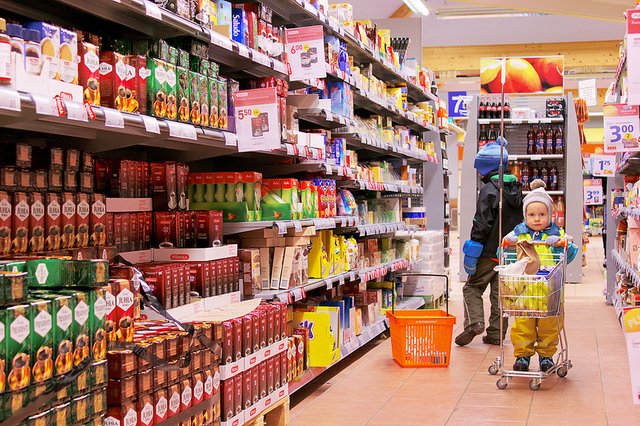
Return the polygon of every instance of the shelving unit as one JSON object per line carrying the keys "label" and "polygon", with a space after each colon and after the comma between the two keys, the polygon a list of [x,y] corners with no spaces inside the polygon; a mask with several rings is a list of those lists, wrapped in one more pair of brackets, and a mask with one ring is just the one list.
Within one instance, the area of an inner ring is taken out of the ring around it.
{"label": "shelving unit", "polygon": [[[509,143],[507,147],[510,160],[522,160],[534,162],[549,161],[558,167],[559,191],[546,191],[553,196],[563,196],[565,206],[565,231],[579,242],[582,235],[583,193],[582,175],[578,173],[582,168],[576,113],[572,95],[564,96],[565,106],[565,117],[555,118],[505,119],[505,136]],[[499,125],[500,119],[478,119],[478,98],[476,97],[469,107],[470,114],[465,139],[465,147],[462,168],[462,182],[466,182],[461,188],[459,205],[460,213],[460,252],[462,252],[462,246],[470,234],[476,203],[477,194],[480,187],[477,173],[473,166],[478,149],[478,143],[481,126],[492,125]],[[527,139],[526,141],[527,128],[521,125],[552,124],[563,124],[564,142],[564,151],[563,155],[551,154],[532,155],[526,153]],[[580,262],[573,262],[567,266],[567,282],[577,282],[582,281],[582,268]],[[544,112],[546,96],[526,98],[532,107],[540,112]],[[463,267],[463,257],[460,257],[460,279],[464,280],[467,276]]]}

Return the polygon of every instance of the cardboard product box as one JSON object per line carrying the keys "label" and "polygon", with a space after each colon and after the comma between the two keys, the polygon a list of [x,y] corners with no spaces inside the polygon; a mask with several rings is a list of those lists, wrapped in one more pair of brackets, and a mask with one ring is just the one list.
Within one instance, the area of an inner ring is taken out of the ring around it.
{"label": "cardboard product box", "polygon": [[59,170],[49,170],[47,178],[48,184],[48,190],[52,192],[62,192],[64,185],[64,179],[63,177],[64,173]]}
{"label": "cardboard product box", "polygon": [[179,384],[173,384],[168,387],[167,398],[168,396],[168,407],[167,418],[170,418],[176,415],[180,412],[181,397],[180,386]]}
{"label": "cardboard product box", "polygon": [[18,186],[17,183],[17,172],[14,166],[5,166],[0,168],[0,188],[5,191],[9,191],[11,192],[16,191]]}
{"label": "cardboard product box", "polygon": [[45,299],[30,302],[31,307],[29,311],[30,315],[30,329],[28,334],[30,350],[29,354],[31,361],[31,382],[37,384],[43,383],[53,377],[54,370],[53,331],[52,301]]}
{"label": "cardboard product box", "polygon": [[274,357],[270,358],[263,362],[266,363],[267,381],[267,394],[271,394],[274,391],[275,387],[275,369],[274,365],[275,361]]}
{"label": "cardboard product box", "polygon": [[279,289],[288,289],[290,286],[291,276],[293,271],[293,267],[294,259],[296,251],[296,247],[290,246],[285,248],[283,260],[282,269],[280,280]]}
{"label": "cardboard product box", "polygon": [[243,322],[242,318],[235,318],[232,320],[233,328],[233,360],[236,361],[243,357]]}
{"label": "cardboard product box", "polygon": [[287,355],[288,351],[286,351],[279,354],[280,370],[281,376],[280,380],[281,386],[284,386],[289,380],[288,364],[288,360]]}
{"label": "cardboard product box", "polygon": [[48,77],[53,80],[60,80],[60,28],[45,22],[27,22],[24,26],[25,28],[37,31],[41,37],[40,48],[41,56],[42,60],[48,62],[49,66],[49,73]]}
{"label": "cardboard product box", "polygon": [[107,244],[106,223],[107,218],[106,207],[106,197],[101,194],[92,194],[91,211],[89,217],[89,231],[91,232],[89,240],[89,244],[93,246],[104,246]]}
{"label": "cardboard product box", "polygon": [[218,128],[224,130],[228,129],[228,86],[226,78],[219,77],[218,80]]}
{"label": "cardboard product box", "polygon": [[193,391],[191,379],[187,377],[181,380],[181,399],[180,410],[185,411],[190,408],[192,403],[193,397]]}
{"label": "cardboard product box", "polygon": [[234,386],[234,412],[237,416],[243,409],[244,403],[243,399],[244,377],[244,373],[240,373],[235,377]]}
{"label": "cardboard product box", "polygon": [[209,110],[209,126],[217,129],[219,122],[219,110],[218,87],[218,82],[217,77],[208,77],[207,80],[208,88]]}
{"label": "cardboard product box", "polygon": [[267,396],[267,389],[268,391],[267,382],[267,367],[266,362],[262,362],[258,365],[259,373],[259,385],[260,399],[261,399]]}
{"label": "cardboard product box", "polygon": [[191,118],[190,111],[191,111],[190,92],[190,84],[189,74],[190,72],[187,68],[179,67],[176,68],[177,82],[177,99],[179,107],[178,108],[178,121],[183,122],[190,122]]}
{"label": "cardboard product box", "polygon": [[140,395],[138,400],[136,406],[138,421],[138,426],[149,426],[154,424],[154,404],[153,395],[147,394]]}
{"label": "cardboard product box", "polygon": [[126,99],[126,92],[125,94],[128,61],[125,55],[112,51],[101,50],[100,55],[100,80],[101,106],[112,108],[123,111]]}
{"label": "cardboard product box", "polygon": [[192,124],[199,125],[201,124],[200,89],[199,83],[201,77],[204,78],[204,76],[193,71],[187,71],[187,76],[188,74],[189,96],[190,120],[189,120]]}
{"label": "cardboard product box", "polygon": [[29,199],[27,194],[23,192],[17,192],[13,194],[13,215],[11,220],[12,224],[11,245],[11,251],[16,254],[25,254],[28,250],[29,228],[30,209],[29,204]]}
{"label": "cardboard product box", "polygon": [[177,102],[177,84],[176,69],[175,62],[170,64],[166,64],[167,75],[166,79],[165,88],[167,95],[167,111],[166,118],[172,120],[177,120],[177,111],[178,107]]}
{"label": "cardboard product box", "polygon": [[30,318],[32,318],[32,307],[27,304],[22,304],[6,308],[5,319],[4,324],[6,324],[4,337],[5,353],[6,391],[17,391],[27,388],[31,382],[31,368],[30,341],[31,337]]}
{"label": "cardboard product box", "polygon": [[75,246],[76,238],[76,218],[77,214],[75,198],[73,193],[65,192],[61,194],[61,227],[62,231],[61,238],[61,248],[66,249],[72,248]]}
{"label": "cardboard product box", "polygon": [[114,227],[113,233],[114,245],[118,251],[125,251],[122,248],[122,214],[118,213],[113,214],[114,219],[114,223],[113,227]]}
{"label": "cardboard product box", "polygon": [[176,162],[163,162],[161,163],[150,163],[151,176],[150,174],[153,203],[153,211],[171,211],[178,208],[177,177]]}
{"label": "cardboard product box", "polygon": [[40,252],[44,250],[45,246],[45,199],[43,194],[34,192],[30,194],[30,200],[29,231],[29,251],[34,252]]}
{"label": "cardboard product box", "polygon": [[33,171],[34,180],[33,185],[33,189],[38,192],[47,192],[49,187],[48,182],[48,170],[41,169]]}
{"label": "cardboard product box", "polygon": [[168,64],[160,59],[148,57],[147,60],[147,69],[151,74],[147,79],[147,110],[150,115],[159,118],[167,118],[168,101],[167,84],[167,72]]}
{"label": "cardboard product box", "polygon": [[34,174],[27,170],[19,169],[15,171],[16,181],[16,189],[20,191],[29,191],[33,189],[33,180]]}
{"label": "cardboard product box", "polygon": [[78,193],[76,196],[76,239],[75,246],[80,248],[89,246],[90,235],[89,230],[91,209],[90,202],[90,195],[85,193]]}
{"label": "cardboard product box", "polygon": [[167,419],[168,405],[167,395],[167,391],[164,387],[156,390],[153,394],[154,418],[154,424],[158,424],[163,421]]}
{"label": "cardboard product box", "polygon": [[130,218],[132,214],[128,213],[118,213],[121,218],[121,246],[120,251],[125,252],[131,251],[130,245],[131,239],[131,222]]}
{"label": "cardboard product box", "polygon": [[125,85],[125,99],[122,111],[132,113],[136,113],[147,114],[147,80],[151,73],[146,67],[147,59],[145,56],[137,55],[128,55],[125,59],[127,63],[127,71]]}
{"label": "cardboard product box", "polygon": [[279,289],[281,277],[283,261],[284,261],[285,249],[284,247],[276,247],[274,251],[272,267],[271,272],[271,289]]}
{"label": "cardboard product box", "polygon": [[74,171],[63,171],[63,190],[71,192],[77,192],[78,188],[78,173]]}
{"label": "cardboard product box", "polygon": [[262,289],[262,283],[260,273],[261,273],[260,250],[256,249],[247,249],[245,250],[239,250],[239,255],[241,263],[243,286],[243,294],[246,296],[250,296],[254,295]]}
{"label": "cardboard product box", "polygon": [[12,242],[12,225],[13,211],[12,198],[10,194],[6,192],[0,192],[0,254],[6,255],[11,252]]}
{"label": "cardboard product box", "polygon": [[134,289],[130,281],[122,279],[111,280],[111,286],[113,294],[115,298],[115,323],[117,331],[116,336],[117,340],[127,342],[133,341],[134,319],[134,300],[136,296],[134,293]]}
{"label": "cardboard product box", "polygon": [[200,125],[206,127],[210,127],[209,92],[209,85],[208,76],[198,73],[197,81],[198,87],[197,93],[199,101],[200,107],[200,118],[201,120]]}
{"label": "cardboard product box", "polygon": [[259,248],[260,263],[260,267],[261,287],[262,290],[269,289],[271,284],[270,279],[271,274],[270,261],[270,248]]}
{"label": "cardboard product box", "polygon": [[222,420],[226,421],[232,418],[235,414],[235,381],[236,377],[232,377],[232,378],[222,381],[222,395],[220,399],[221,404],[222,408]]}

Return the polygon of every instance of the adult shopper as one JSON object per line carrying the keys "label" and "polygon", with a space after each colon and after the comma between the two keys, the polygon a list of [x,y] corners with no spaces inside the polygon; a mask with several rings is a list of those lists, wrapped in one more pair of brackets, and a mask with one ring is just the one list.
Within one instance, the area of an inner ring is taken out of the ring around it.
{"label": "adult shopper", "polygon": [[[490,283],[490,294],[491,310],[489,325],[483,338],[483,343],[498,345],[506,333],[508,324],[507,318],[503,319],[503,335],[500,337],[500,313],[498,295],[498,273],[493,269],[498,265],[497,252],[499,243],[503,237],[514,229],[522,220],[522,207],[523,203],[522,186],[518,179],[507,170],[508,158],[506,139],[499,137],[497,141],[489,143],[480,149],[475,159],[474,165],[484,184],[480,190],[470,237],[463,246],[464,268],[469,275],[468,279],[463,288],[464,306],[464,331],[456,337],[455,342],[461,346],[469,344],[474,338],[485,330],[485,321],[483,305],[483,294]],[[500,147],[503,143],[503,180],[502,235],[499,235],[499,204],[500,194],[499,183]]]}

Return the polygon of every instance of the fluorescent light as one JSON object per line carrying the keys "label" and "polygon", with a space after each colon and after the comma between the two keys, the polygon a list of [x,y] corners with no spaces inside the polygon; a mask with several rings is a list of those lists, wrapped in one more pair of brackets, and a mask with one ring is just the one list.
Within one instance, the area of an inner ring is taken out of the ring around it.
{"label": "fluorescent light", "polygon": [[489,8],[464,8],[460,9],[441,9],[436,12],[436,19],[464,19],[487,18],[516,17],[522,17],[543,16],[547,15],[545,13],[525,12],[513,9]]}
{"label": "fluorescent light", "polygon": [[424,1],[425,0],[403,0],[406,5],[411,9],[414,14],[420,14],[426,16],[430,15],[429,14],[429,10],[427,6]]}

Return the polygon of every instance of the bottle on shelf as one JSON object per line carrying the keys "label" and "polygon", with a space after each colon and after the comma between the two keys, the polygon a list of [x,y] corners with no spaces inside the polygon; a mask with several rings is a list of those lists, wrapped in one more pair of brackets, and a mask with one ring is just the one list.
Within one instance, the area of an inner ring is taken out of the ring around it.
{"label": "bottle on shelf", "polygon": [[535,154],[540,155],[545,153],[545,132],[543,128],[540,128],[536,133],[536,150]]}
{"label": "bottle on shelf", "polygon": [[489,118],[493,119],[498,118],[497,115],[497,107],[495,102],[493,100],[490,105],[489,112]]}
{"label": "bottle on shelf", "polygon": [[517,161],[513,162],[511,164],[510,170],[511,168],[511,173],[519,180],[521,180],[521,174],[520,163]]}
{"label": "bottle on shelf", "polygon": [[550,170],[549,173],[549,187],[551,191],[558,191],[559,189],[559,179],[557,166],[553,165]]}
{"label": "bottle on shelf", "polygon": [[552,126],[548,126],[545,133],[545,147],[544,154],[552,154],[553,152],[554,138],[554,132],[551,127]]}
{"label": "bottle on shelf", "polygon": [[529,130],[527,134],[527,154],[530,155],[535,154],[535,147],[536,135],[534,129],[530,126]]}
{"label": "bottle on shelf", "polygon": [[541,166],[540,171],[540,177],[543,181],[545,184],[545,188],[550,188],[549,173],[549,171],[547,163],[545,163]]}
{"label": "bottle on shelf", "polygon": [[491,125],[490,128],[487,141],[490,142],[496,142],[497,138],[497,131],[495,130],[493,125]]}
{"label": "bottle on shelf", "polygon": [[555,210],[557,214],[557,220],[556,222],[558,226],[564,228],[565,224],[565,207],[563,199],[563,196],[557,196],[557,201],[553,210]]}
{"label": "bottle on shelf", "polygon": [[504,118],[507,119],[511,118],[510,113],[511,115],[511,111],[509,102],[505,100],[505,102],[503,108],[504,114]]}
{"label": "bottle on shelf", "polygon": [[486,117],[487,107],[484,101],[482,99],[479,104],[479,111],[478,113],[479,119],[485,119]]}
{"label": "bottle on shelf", "polygon": [[540,171],[538,167],[536,167],[535,163],[529,163],[529,171],[530,183],[534,181],[535,180],[540,178]]}
{"label": "bottle on shelf", "polygon": [[554,131],[554,135],[553,137],[554,141],[553,150],[553,154],[563,154],[564,152],[564,136],[562,126],[557,126]]}
{"label": "bottle on shelf", "polygon": [[527,191],[529,190],[530,178],[530,172],[529,167],[527,164],[523,163],[521,167],[521,178],[520,180],[522,185],[522,189],[523,191]]}
{"label": "bottle on shelf", "polygon": [[496,114],[496,118],[502,118],[503,110],[503,106],[501,101],[500,100],[497,104]]}
{"label": "bottle on shelf", "polygon": [[486,130],[486,126],[484,125],[482,125],[479,137],[479,148],[481,148],[485,145],[487,144],[488,140],[487,132]]}

